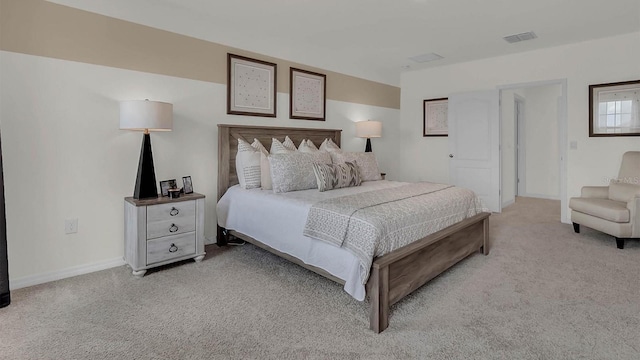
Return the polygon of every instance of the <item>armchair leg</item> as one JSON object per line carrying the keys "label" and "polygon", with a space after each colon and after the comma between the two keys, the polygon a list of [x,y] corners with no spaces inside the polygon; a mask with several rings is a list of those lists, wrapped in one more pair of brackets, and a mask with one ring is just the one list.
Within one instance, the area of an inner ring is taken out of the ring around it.
{"label": "armchair leg", "polygon": [[616,244],[618,249],[624,249],[624,240],[625,239],[621,238],[616,237]]}
{"label": "armchair leg", "polygon": [[580,224],[576,224],[578,223],[573,222],[573,228],[575,233],[580,233]]}

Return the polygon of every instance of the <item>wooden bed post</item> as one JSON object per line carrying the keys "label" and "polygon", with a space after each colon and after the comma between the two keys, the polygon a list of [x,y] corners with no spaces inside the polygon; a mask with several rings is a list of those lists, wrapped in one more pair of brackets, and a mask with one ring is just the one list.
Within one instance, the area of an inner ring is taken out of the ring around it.
{"label": "wooden bed post", "polygon": [[484,255],[488,255],[490,251],[489,227],[489,219],[487,216],[483,221],[483,242],[482,251]]}
{"label": "wooden bed post", "polygon": [[369,299],[370,303],[370,329],[377,333],[384,331],[389,326],[389,267],[387,266],[380,267],[373,265],[370,277]]}

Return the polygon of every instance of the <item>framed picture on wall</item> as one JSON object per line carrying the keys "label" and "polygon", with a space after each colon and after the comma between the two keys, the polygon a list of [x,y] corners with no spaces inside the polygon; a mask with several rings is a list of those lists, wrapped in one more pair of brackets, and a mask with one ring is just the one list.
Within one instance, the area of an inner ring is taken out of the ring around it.
{"label": "framed picture on wall", "polygon": [[432,136],[448,136],[448,98],[439,98],[435,99],[423,100],[423,137]]}
{"label": "framed picture on wall", "polygon": [[640,80],[613,83],[589,85],[589,137],[595,137],[630,136],[640,136]]}
{"label": "framed picture on wall", "polygon": [[325,121],[326,99],[326,75],[309,71],[294,68],[290,68],[290,119],[301,119]]}
{"label": "framed picture on wall", "polygon": [[272,117],[276,117],[276,94],[277,64],[228,53],[227,105],[227,114]]}

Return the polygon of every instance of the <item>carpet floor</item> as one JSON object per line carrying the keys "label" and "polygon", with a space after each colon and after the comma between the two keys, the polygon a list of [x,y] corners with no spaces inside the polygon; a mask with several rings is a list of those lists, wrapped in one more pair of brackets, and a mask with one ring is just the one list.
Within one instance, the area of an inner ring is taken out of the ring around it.
{"label": "carpet floor", "polygon": [[615,239],[584,227],[581,234],[574,234],[571,225],[559,223],[560,205],[558,201],[518,198],[516,203],[490,218],[492,246],[490,255],[473,254],[391,308],[390,328],[377,335],[368,330],[368,303],[356,301],[343,291],[341,286],[251,245],[223,248],[208,245],[206,259],[198,264],[190,261],[148,272],[143,279],[135,279],[125,266],[13,291],[11,306],[0,310],[0,359],[435,359],[640,359],[640,241],[628,241],[624,250],[616,250]]}

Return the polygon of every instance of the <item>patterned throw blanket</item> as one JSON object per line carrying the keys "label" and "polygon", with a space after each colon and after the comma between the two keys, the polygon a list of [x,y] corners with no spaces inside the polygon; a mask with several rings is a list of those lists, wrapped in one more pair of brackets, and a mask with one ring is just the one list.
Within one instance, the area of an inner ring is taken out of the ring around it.
{"label": "patterned throw blanket", "polygon": [[353,253],[360,260],[362,284],[366,284],[373,259],[383,255],[482,212],[488,211],[472,191],[443,184],[420,182],[380,191],[373,191],[321,201],[311,206],[304,231],[304,235],[342,247]]}

